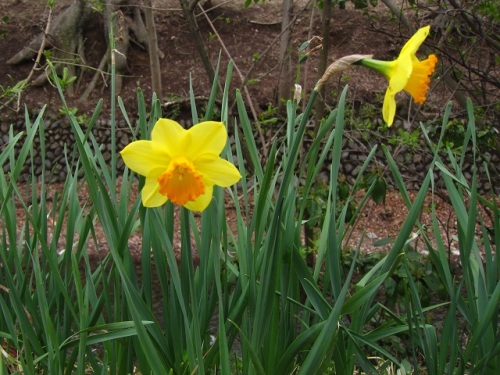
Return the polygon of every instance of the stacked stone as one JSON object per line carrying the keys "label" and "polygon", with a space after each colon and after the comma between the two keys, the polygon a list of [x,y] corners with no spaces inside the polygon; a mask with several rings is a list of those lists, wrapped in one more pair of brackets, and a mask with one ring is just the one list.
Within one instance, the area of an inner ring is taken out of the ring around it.
{"label": "stacked stone", "polygon": [[[21,171],[22,179],[26,179],[33,174],[38,177],[45,168],[47,178],[51,181],[64,181],[67,174],[67,164],[72,165],[71,160],[78,158],[73,132],[67,119],[45,119],[42,124],[45,134],[45,158],[35,156],[33,169],[29,160]],[[417,149],[401,147],[384,142],[396,163],[408,188],[418,189],[425,177],[433,159],[433,155],[426,145],[425,140],[421,139]],[[354,183],[367,156],[374,146],[383,142],[373,134],[368,137],[364,137],[357,131],[346,130],[343,136],[344,141],[340,166],[340,170],[348,183]],[[478,153],[476,162],[480,193],[488,193],[493,191],[500,195],[500,156],[496,153],[485,152]],[[91,131],[106,163],[110,164],[112,155],[111,142],[111,120],[98,120]],[[132,141],[132,133],[124,120],[119,120],[116,129],[116,154]],[[374,158],[368,167],[367,172],[380,172],[387,168],[387,163],[382,148],[378,147]],[[465,153],[466,159],[463,163],[463,171],[466,181],[471,181],[473,173],[472,149],[468,148]],[[0,120],[0,148],[4,147],[9,141],[10,121]],[[307,127],[308,135],[304,141],[304,149],[308,149],[313,141],[314,122],[310,121]],[[323,178],[328,179],[332,153],[328,153],[322,173]],[[25,120],[20,120],[13,123],[14,134],[25,130]],[[454,169],[444,149],[440,155],[447,168],[454,174]],[[38,134],[33,141],[33,147],[36,155],[41,155],[40,140]],[[15,146],[16,156],[23,145],[22,137]],[[119,170],[123,170],[123,160],[118,156],[116,163]],[[388,170],[384,175],[390,184],[394,183],[391,174]],[[438,171],[434,171],[434,175],[436,183],[442,184]],[[10,170],[9,159],[2,166],[5,173]],[[281,139],[279,153],[283,152],[285,139]],[[491,183],[487,177],[485,164],[488,168],[489,174],[494,179]],[[191,122],[181,121],[181,125],[187,128],[191,126]],[[256,134],[255,139],[257,143],[260,137]],[[266,139],[273,139],[271,133]],[[94,147],[89,140],[90,148]],[[237,154],[233,148],[233,155]],[[83,132],[87,129],[83,126]]]}
{"label": "stacked stone", "polygon": [[[390,185],[395,185],[391,173],[388,169],[386,158],[380,144],[384,143],[393,158],[408,189],[419,189],[432,163],[433,155],[422,136],[417,147],[413,148],[397,145],[389,144],[373,133],[368,137],[363,137],[359,131],[346,130],[343,135],[343,142],[340,167],[340,172],[344,175],[347,182],[353,185],[368,155],[373,148],[378,145],[376,152],[365,173],[373,172],[377,173],[387,169],[384,176]],[[477,152],[476,159],[478,186],[480,193],[491,193],[500,194],[500,154],[490,152]],[[470,144],[465,152],[465,160],[460,168],[466,181],[470,184],[473,174],[473,151]],[[440,150],[439,155],[446,168],[454,175],[456,174],[453,166],[445,150]],[[329,175],[329,169],[332,162],[330,152],[324,162],[325,167],[322,175],[326,180]],[[437,187],[444,187],[439,171],[435,166],[433,177]],[[303,148],[308,149],[314,140],[306,137]],[[307,125],[309,130],[314,130],[314,122]],[[492,180],[488,181],[488,173]]]}
{"label": "stacked stone", "polygon": [[[35,155],[32,166],[29,158],[22,169],[19,181],[25,181],[32,175],[39,177],[45,168],[46,177],[50,182],[65,181],[68,172],[67,166],[73,164],[72,160],[77,160],[78,154],[74,134],[67,119],[46,119],[41,124],[45,137],[45,156],[42,158],[40,137],[38,133],[33,140],[33,149]],[[98,120],[91,131],[106,163],[110,164],[112,155],[111,136],[111,120]],[[12,123],[13,135],[17,134],[21,131],[25,132],[25,120],[20,120],[13,123],[6,121],[1,121],[0,126],[1,133],[0,142],[1,149],[9,142],[9,130]],[[132,134],[124,120],[118,123],[116,134],[116,149],[117,153],[132,141]],[[20,138],[15,146],[15,152],[16,158],[24,144],[24,139]],[[5,174],[12,168],[8,159],[2,167]],[[118,158],[116,162],[118,170],[123,170],[124,165],[122,159]],[[88,144],[93,150],[93,144],[89,139]],[[86,127],[82,125],[82,130],[86,132]]]}

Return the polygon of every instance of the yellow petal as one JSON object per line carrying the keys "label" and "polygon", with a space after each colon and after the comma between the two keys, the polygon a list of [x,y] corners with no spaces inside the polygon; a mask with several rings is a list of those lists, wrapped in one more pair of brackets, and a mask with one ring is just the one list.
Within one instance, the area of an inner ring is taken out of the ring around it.
{"label": "yellow petal", "polygon": [[175,121],[168,119],[160,118],[155,124],[152,131],[151,136],[153,141],[162,142],[167,138],[174,137],[178,138],[188,131],[183,128],[180,124]]}
{"label": "yellow petal", "polygon": [[188,202],[183,206],[192,211],[201,211],[205,210],[210,203],[212,198],[213,192],[213,187],[209,185],[208,184],[205,188],[205,193],[201,195],[196,199],[193,201]]}
{"label": "yellow petal", "polygon": [[191,160],[195,161],[198,156],[204,154],[214,154],[218,156],[222,151],[226,144],[227,140],[227,130],[222,122],[207,121],[198,124],[190,128],[188,132],[191,136],[191,142],[189,146],[189,150],[185,150],[186,154]]}
{"label": "yellow petal", "polygon": [[391,91],[391,87],[389,87],[386,91],[384,99],[383,108],[383,116],[384,120],[387,124],[390,127],[393,123],[395,115],[396,109],[395,92]]}
{"label": "yellow petal", "polygon": [[428,35],[430,31],[430,26],[426,26],[419,29],[408,41],[403,47],[400,53],[400,56],[405,55],[414,55],[417,51],[420,46],[424,41]]}
{"label": "yellow petal", "polygon": [[391,69],[389,75],[389,85],[385,95],[383,107],[383,118],[390,127],[393,122],[396,110],[395,95],[399,92],[404,89],[412,72],[413,67],[412,63],[412,59],[410,55],[403,55],[391,64]]}
{"label": "yellow petal", "polygon": [[152,176],[161,174],[168,166],[170,158],[164,150],[157,147],[156,148],[152,141],[141,140],[132,142],[123,149],[120,153],[124,161],[128,168],[137,173],[144,176]]}
{"label": "yellow petal", "polygon": [[190,137],[187,130],[183,128],[180,124],[172,120],[162,118],[157,121],[151,133],[152,140],[155,144],[162,145],[160,147],[171,157],[175,157],[183,154],[188,147],[190,147]]}
{"label": "yellow petal", "polygon": [[159,193],[160,185],[155,178],[146,178],[145,184],[141,192],[142,200],[144,207],[157,207],[163,205],[168,199],[167,197]]}
{"label": "yellow petal", "polygon": [[242,178],[237,168],[230,162],[212,154],[205,154],[198,157],[195,162],[195,169],[200,173],[213,185],[224,187],[230,186],[238,182]]}
{"label": "yellow petal", "polygon": [[394,93],[396,93],[403,90],[406,85],[408,80],[411,76],[413,67],[412,60],[411,56],[407,55],[408,56],[402,56],[397,59],[391,63],[391,67],[388,78],[389,80],[389,85]]}

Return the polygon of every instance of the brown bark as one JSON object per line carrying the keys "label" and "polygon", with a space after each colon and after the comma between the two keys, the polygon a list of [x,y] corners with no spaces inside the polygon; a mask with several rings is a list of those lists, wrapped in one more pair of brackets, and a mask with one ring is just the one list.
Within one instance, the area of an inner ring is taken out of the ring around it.
{"label": "brown bark", "polygon": [[161,101],[162,95],[161,72],[158,50],[158,46],[157,37],[154,19],[152,4],[151,0],[145,0],[144,3],[145,7],[144,10],[146,22],[146,26],[148,37],[148,47],[150,62],[151,73],[153,93],[154,91],[158,97]]}
{"label": "brown bark", "polygon": [[197,0],[193,1],[185,0],[179,0],[185,17],[188,23],[188,27],[190,31],[194,41],[195,46],[199,54],[210,81],[212,83],[215,77],[215,72],[209,58],[208,53],[206,48],[194,14],[194,8],[198,2]]}
{"label": "brown bark", "polygon": [[[330,24],[332,4],[332,0],[326,0],[323,2],[322,19],[322,49],[320,54],[319,61],[317,80],[319,80],[323,75],[326,69],[328,62],[328,57],[330,41]],[[316,100],[315,106],[316,118],[316,122],[315,126],[317,132],[323,115],[325,104],[324,105],[325,90],[323,87],[320,92],[321,100]]]}
{"label": "brown bark", "polygon": [[[68,67],[69,77],[76,76],[76,61],[85,62],[81,46],[83,27],[90,17],[100,17],[104,18],[103,24],[105,25],[104,31],[107,40],[109,35],[109,24],[112,17],[114,24],[114,63],[116,71],[116,93],[120,94],[121,82],[128,69],[128,50],[130,39],[130,31],[134,32],[138,41],[148,45],[148,35],[141,17],[138,0],[114,0],[104,8],[102,13],[94,11],[86,0],[75,0],[71,5],[54,16],[51,23],[47,25],[46,31],[35,36],[29,44],[7,61],[8,64],[18,64],[24,61],[33,59],[37,53],[45,48],[53,50],[50,57],[59,75],[64,67]],[[95,73],[90,85],[86,89],[81,98],[82,102],[86,100],[104,71],[108,70],[107,66],[111,63],[109,50],[107,51]],[[41,85],[45,83],[48,75],[44,72],[33,80],[32,85]],[[128,17],[119,9],[123,6],[132,7],[132,16]],[[157,48],[148,48],[152,54],[156,54],[155,61],[160,53],[156,42],[152,42]],[[67,92],[72,95],[73,88],[70,84]],[[155,85],[157,95],[161,95],[161,83],[159,91]],[[151,69],[159,71],[159,62],[155,62],[157,68]],[[149,7],[150,12],[153,8]]]}
{"label": "brown bark", "polygon": [[[86,5],[85,0],[75,0],[72,4],[53,19],[46,33],[45,38],[43,33],[38,34],[28,45],[7,61],[8,64],[18,64],[25,60],[29,60],[34,58],[38,51],[42,48],[44,43],[49,48],[53,48],[53,52],[51,58],[58,73],[60,73],[64,65],[62,62],[73,61],[78,53],[78,50],[82,26],[90,14],[90,10]],[[41,85],[45,83],[48,75],[44,72],[34,79],[32,85]],[[75,76],[75,68],[74,64],[66,64],[69,72],[69,76]],[[73,95],[73,85],[68,86],[68,94]]]}
{"label": "brown bark", "polygon": [[278,107],[282,108],[282,99],[286,100],[291,98],[293,79],[290,46],[290,42],[291,32],[290,23],[292,19],[293,5],[293,0],[283,0],[282,7],[282,29],[280,40],[279,58],[281,65],[278,93]]}

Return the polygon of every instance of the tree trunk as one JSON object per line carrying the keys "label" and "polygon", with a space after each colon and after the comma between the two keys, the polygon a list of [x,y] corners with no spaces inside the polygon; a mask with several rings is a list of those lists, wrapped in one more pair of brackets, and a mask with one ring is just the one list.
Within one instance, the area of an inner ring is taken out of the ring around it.
{"label": "tree trunk", "polygon": [[293,80],[290,45],[290,35],[291,37],[290,23],[292,19],[293,7],[293,0],[283,0],[282,7],[282,23],[280,43],[279,58],[281,65],[279,82],[278,93],[278,107],[281,108],[283,103],[282,99],[288,99],[291,97]]}
{"label": "tree trunk", "polygon": [[[55,67],[59,74],[62,70],[62,64],[57,62],[71,61],[75,59],[81,37],[81,32],[82,26],[90,14],[90,9],[86,5],[85,0],[75,0],[72,4],[57,16],[53,20],[46,36],[47,42],[47,46],[53,46],[55,48],[50,58],[55,62]],[[43,39],[43,34],[39,34],[25,47],[6,62],[9,64],[18,64],[25,60],[33,59],[42,45]],[[33,85],[41,85],[45,83],[48,77],[45,72],[33,80]],[[70,77],[75,75],[75,64],[67,64]],[[71,84],[68,88],[68,94],[73,95],[73,87]]]}
{"label": "tree trunk", "polygon": [[[149,42],[149,37],[141,17],[139,6],[139,0],[111,0],[101,13],[94,11],[88,0],[75,0],[67,7],[56,15],[47,27],[46,35],[41,33],[34,37],[30,43],[7,61],[8,64],[18,64],[24,61],[33,59],[40,49],[54,47],[50,57],[53,62],[58,74],[62,73],[63,67],[67,67],[69,72],[68,77],[77,76],[75,59],[85,62],[83,51],[79,48],[82,44],[84,27],[91,17],[103,17],[105,39],[109,41],[109,21],[114,13],[114,63],[116,70],[116,93],[119,94],[123,77],[127,73],[128,50],[130,39],[130,31],[134,32],[139,43],[145,44],[147,49]],[[97,84],[98,79],[111,61],[109,49],[103,57],[92,80],[80,98],[84,103]],[[156,68],[152,68],[152,72],[159,71],[158,54],[162,55],[157,46],[157,42],[151,42],[157,47],[149,49],[151,53],[156,54],[155,62]],[[45,72],[33,80],[33,85],[43,85],[48,78]],[[159,86],[153,85],[157,95],[161,96],[161,82]],[[68,86],[68,94],[72,94],[73,87]],[[133,9],[124,13],[120,9]],[[155,35],[153,23],[153,34]]]}
{"label": "tree trunk", "polygon": [[150,62],[152,82],[152,87],[158,98],[161,100],[162,96],[161,74],[156,30],[155,25],[152,4],[152,0],[144,0],[145,7],[144,12],[145,13],[146,25],[148,36],[148,47]]}
{"label": "tree trunk", "polygon": [[128,70],[127,58],[130,39],[126,19],[123,13],[119,10],[114,12],[112,16],[108,18],[113,24],[113,35],[114,39],[113,43],[108,42],[108,46],[114,46],[114,51],[111,51],[111,63],[114,64],[115,70],[115,88],[117,96],[121,91],[123,81],[123,77]]}
{"label": "tree trunk", "polygon": [[198,2],[198,0],[195,0],[191,2],[188,0],[179,0],[185,17],[188,23],[188,27],[194,40],[195,46],[199,54],[206,71],[210,81],[212,83],[215,77],[215,72],[209,58],[208,53],[204,44],[203,39],[193,12],[194,8]]}
{"label": "tree trunk", "polygon": [[[317,80],[319,80],[323,75],[326,69],[328,61],[328,57],[330,41],[330,24],[332,5],[332,0],[324,0],[323,6],[322,17],[322,48],[319,59],[318,73]],[[315,107],[316,117],[315,128],[316,132],[319,128],[320,122],[323,116],[324,109],[325,105],[324,101],[325,95],[325,88],[322,88],[320,95],[320,100],[316,100]]]}

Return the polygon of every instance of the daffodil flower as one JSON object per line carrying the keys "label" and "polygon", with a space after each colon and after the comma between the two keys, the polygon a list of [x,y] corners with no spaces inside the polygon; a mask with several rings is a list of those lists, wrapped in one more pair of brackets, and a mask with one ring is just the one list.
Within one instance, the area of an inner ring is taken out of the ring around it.
{"label": "daffodil flower", "polygon": [[404,46],[401,51],[399,56],[396,60],[388,62],[367,58],[360,61],[361,65],[368,67],[384,75],[389,81],[389,85],[385,94],[383,106],[383,117],[389,127],[391,126],[394,120],[396,109],[395,95],[400,91],[404,90],[412,96],[415,102],[421,104],[425,102],[427,93],[429,88],[430,78],[435,69],[435,66],[438,60],[436,56],[432,54],[426,59],[421,61],[415,56],[418,49],[428,35],[430,30],[430,26],[425,26],[418,30]]}
{"label": "daffodil flower", "polygon": [[219,156],[227,142],[227,133],[224,124],[220,122],[208,121],[200,123],[187,130],[175,121],[164,119],[159,119],[152,130],[151,140],[140,140],[132,142],[121,151],[121,155],[128,168],[145,177],[145,184],[141,193],[143,205],[147,207],[155,207],[163,205],[167,201],[183,206],[190,210],[197,211],[203,211],[210,203],[213,193],[213,185],[227,187],[236,183],[241,179],[241,175],[233,164]]}

